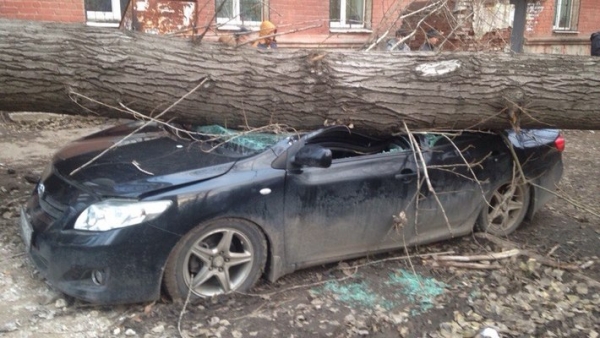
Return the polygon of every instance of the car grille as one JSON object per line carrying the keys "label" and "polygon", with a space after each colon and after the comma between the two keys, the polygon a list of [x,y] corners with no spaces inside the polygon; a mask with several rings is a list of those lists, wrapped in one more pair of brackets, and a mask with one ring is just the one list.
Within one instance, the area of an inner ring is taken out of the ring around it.
{"label": "car grille", "polygon": [[70,206],[75,204],[84,200],[89,200],[90,196],[54,173],[51,173],[41,181],[37,188],[27,206],[27,211],[31,218],[32,225],[35,231],[41,232],[45,231],[54,224],[57,220],[61,220],[68,211]]}
{"label": "car grille", "polygon": [[48,214],[55,220],[61,217],[68,207],[66,204],[61,203],[52,196],[48,194],[44,194],[39,201],[41,209]]}

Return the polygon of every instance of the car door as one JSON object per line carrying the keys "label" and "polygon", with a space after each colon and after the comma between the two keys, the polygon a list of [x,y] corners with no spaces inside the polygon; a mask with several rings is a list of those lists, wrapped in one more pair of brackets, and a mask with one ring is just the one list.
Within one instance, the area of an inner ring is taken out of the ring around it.
{"label": "car door", "polygon": [[494,164],[498,157],[506,154],[498,150],[503,147],[502,141],[494,135],[471,133],[463,133],[458,135],[450,136],[431,134],[424,135],[420,138],[422,153],[427,166],[427,172],[432,187],[435,193],[425,188],[421,189],[421,194],[416,206],[417,210],[417,216],[415,232],[408,235],[417,243],[430,242],[453,237],[461,236],[472,231],[477,216],[484,202],[483,196],[488,187],[490,179],[489,173],[494,171],[488,167]]}
{"label": "car door", "polygon": [[286,175],[284,212],[285,216],[286,257],[296,268],[315,263],[335,260],[393,247],[403,246],[404,229],[394,227],[394,215],[398,216],[402,212],[407,224],[415,217],[413,203],[417,186],[414,156],[406,144],[392,142],[382,148],[380,143],[369,151],[371,145],[369,139],[353,138],[346,130],[339,133],[331,133],[307,140],[307,144],[317,144],[332,150],[333,158],[330,168],[307,167],[289,168]]}

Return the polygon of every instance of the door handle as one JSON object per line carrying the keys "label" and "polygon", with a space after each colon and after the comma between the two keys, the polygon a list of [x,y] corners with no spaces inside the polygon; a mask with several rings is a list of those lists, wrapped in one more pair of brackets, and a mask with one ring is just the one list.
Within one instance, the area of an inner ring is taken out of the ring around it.
{"label": "door handle", "polygon": [[410,183],[410,182],[414,181],[416,174],[413,170],[405,168],[406,169],[402,169],[400,173],[395,175],[395,179],[397,179],[401,180],[406,183]]}

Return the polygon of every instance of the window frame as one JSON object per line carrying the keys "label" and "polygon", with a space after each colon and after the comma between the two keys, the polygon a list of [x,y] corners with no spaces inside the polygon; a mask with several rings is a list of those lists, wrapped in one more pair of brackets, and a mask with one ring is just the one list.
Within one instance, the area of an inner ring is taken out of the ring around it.
{"label": "window frame", "polygon": [[[553,31],[558,32],[573,32],[577,31],[578,27],[579,12],[580,6],[580,0],[555,0],[555,13],[553,23]],[[570,14],[568,16],[568,23],[564,26],[560,26],[560,19],[562,15],[562,8],[565,1],[571,1],[568,10],[570,10]]]}
{"label": "window frame", "polygon": [[[346,23],[346,14],[347,0],[340,0],[340,21],[332,21],[331,14],[329,14],[329,28],[332,30],[340,30],[359,31],[370,30],[371,26],[371,16],[372,0],[364,0],[363,13],[363,22],[360,24],[356,24]],[[328,5],[331,6],[331,0]]]}
{"label": "window frame", "polygon": [[[217,14],[215,15],[215,19],[218,26],[218,29],[235,30],[239,29],[239,26],[254,27],[259,27],[262,21],[268,19],[265,15],[265,13],[268,13],[268,0],[263,0],[261,8],[261,20],[257,21],[244,21],[240,20],[240,9],[241,7],[240,2],[243,0],[231,0],[233,3],[233,18],[225,17],[221,17]],[[215,6],[215,12],[218,7],[218,0],[214,0]]]}
{"label": "window frame", "polygon": [[[103,27],[119,27],[120,22],[122,18],[121,4],[121,0],[110,0],[111,2],[112,11],[89,11],[85,8],[86,18],[86,25],[90,26]],[[85,0],[84,5],[85,7]]]}

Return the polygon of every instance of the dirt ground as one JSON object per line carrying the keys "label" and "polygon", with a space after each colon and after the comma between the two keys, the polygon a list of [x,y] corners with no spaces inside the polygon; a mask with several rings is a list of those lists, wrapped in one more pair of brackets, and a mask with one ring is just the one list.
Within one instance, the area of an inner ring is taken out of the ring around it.
{"label": "dirt ground", "polygon": [[56,291],[41,278],[28,260],[18,231],[18,211],[35,185],[35,180],[56,150],[68,141],[108,126],[115,121],[57,116],[43,119],[24,116],[16,123],[0,123],[0,337],[353,337],[472,337],[484,327],[493,327],[504,337],[599,337],[600,330],[600,219],[583,209],[600,210],[600,131],[566,131],[565,174],[560,186],[560,194],[576,200],[576,205],[558,197],[507,240],[553,261],[579,266],[571,272],[543,264],[524,255],[485,263],[493,269],[468,269],[432,266],[431,254],[452,251],[456,254],[469,255],[499,252],[504,248],[486,240],[473,236],[420,247],[409,252],[413,257],[408,261],[402,251],[303,270],[284,277],[275,283],[262,282],[248,294],[236,294],[207,299],[186,305],[162,299],[153,303],[113,306],[96,306],[70,298]]}

